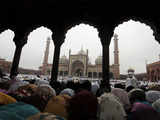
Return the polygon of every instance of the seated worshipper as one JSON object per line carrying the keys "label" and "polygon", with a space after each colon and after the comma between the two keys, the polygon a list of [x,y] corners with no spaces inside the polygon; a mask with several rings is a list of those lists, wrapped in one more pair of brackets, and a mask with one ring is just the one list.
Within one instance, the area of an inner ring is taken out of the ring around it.
{"label": "seated worshipper", "polygon": [[130,91],[128,95],[129,97],[130,102],[132,106],[131,112],[130,112],[128,116],[128,120],[160,120],[158,113],[155,111],[149,102],[146,101],[146,99],[145,92],[143,90],[139,89],[134,89]]}
{"label": "seated worshipper", "polygon": [[45,110],[44,109],[51,97],[52,98],[54,96],[56,96],[56,94],[55,90],[48,85],[45,84],[45,85],[38,86],[38,87],[33,95],[26,97],[22,98],[21,101],[26,102],[24,103],[30,104],[34,106],[40,110],[41,112]]}
{"label": "seated worshipper", "polygon": [[112,88],[111,91],[111,93],[117,97],[118,97],[124,108],[126,112],[129,111],[129,110],[131,107],[128,96],[128,93],[124,90],[120,88]]}
{"label": "seated worshipper", "polygon": [[38,87],[36,85],[32,84],[27,84],[27,85],[19,87],[17,91],[15,92],[18,92],[19,95],[27,97],[28,96],[29,96],[33,95],[36,91],[36,90]]}
{"label": "seated worshipper", "polygon": [[97,83],[92,83],[91,90],[91,91],[95,96],[97,92],[100,87],[100,85],[96,82]]}
{"label": "seated worshipper", "polygon": [[158,84],[153,84],[148,86],[148,90],[153,90],[160,91],[160,85]]}
{"label": "seated worshipper", "polygon": [[8,81],[4,81],[6,82],[0,82],[0,92],[2,92],[6,94],[10,93],[8,91],[10,84],[9,85]]}
{"label": "seated worshipper", "polygon": [[150,90],[146,92],[146,100],[150,103],[152,104],[154,102],[159,99],[160,99],[160,91]]}
{"label": "seated worshipper", "polygon": [[68,81],[66,85],[67,88],[74,89],[74,87],[75,83],[72,81]]}
{"label": "seated worshipper", "polygon": [[4,74],[1,68],[0,70],[0,78],[4,78],[2,77],[6,75]]}
{"label": "seated worshipper", "polygon": [[38,114],[31,116],[28,118],[26,119],[29,120],[65,120],[65,119],[59,116],[55,115],[51,113],[38,113]]}
{"label": "seated worshipper", "polygon": [[98,119],[101,120],[126,120],[126,116],[127,116],[124,109],[122,104],[118,101],[117,97],[110,93],[106,93],[102,94],[99,98],[99,104]]}
{"label": "seated worshipper", "polygon": [[17,102],[16,99],[15,99],[12,97],[8,95],[1,92],[0,93],[0,105],[4,105],[13,103]]}
{"label": "seated worshipper", "polygon": [[154,102],[152,104],[153,109],[154,109],[158,112],[160,113],[160,99],[159,99]]}
{"label": "seated worshipper", "polygon": [[121,83],[115,83],[114,86],[114,88],[118,88],[125,89],[125,85],[124,85]]}
{"label": "seated worshipper", "polygon": [[63,90],[60,92],[60,95],[66,94],[67,95],[71,96],[71,97],[75,95],[75,94],[74,90],[70,89],[71,88],[67,88]]}
{"label": "seated worshipper", "polygon": [[11,92],[15,92],[19,87],[24,86],[28,84],[29,84],[29,82],[23,81],[17,78],[18,77],[14,77],[10,79],[12,80],[9,81],[10,85],[10,87],[8,91],[11,93]]}
{"label": "seated worshipper", "polygon": [[[27,97],[32,95],[32,93],[33,95],[35,91],[37,87],[37,86],[33,84],[25,84],[23,85],[23,84],[18,87],[17,85],[17,88],[13,91],[8,93],[8,95],[12,96],[13,97],[18,101],[20,101],[24,98],[22,97]],[[18,84],[21,83],[20,81]]]}
{"label": "seated worshipper", "polygon": [[67,102],[70,98],[71,100],[71,97],[67,95],[57,95],[59,96],[55,96],[51,98],[48,102],[48,103],[45,108],[44,112],[52,113],[56,115],[60,116],[64,118],[67,118],[67,113],[66,108]]}
{"label": "seated worshipper", "polygon": [[81,91],[76,94],[68,101],[67,110],[68,115],[67,120],[92,120],[90,119],[94,120],[97,120],[97,116],[98,102],[97,98],[90,92],[86,90],[83,90]]}
{"label": "seated worshipper", "polygon": [[61,83],[58,81],[54,81],[53,85],[51,86],[55,89],[57,96],[63,89]]}
{"label": "seated worshipper", "polygon": [[145,92],[141,89],[135,88],[137,89],[132,89],[128,94],[129,99],[132,106],[135,102],[145,102],[149,104],[146,100],[146,97]]}
{"label": "seated worshipper", "polygon": [[105,83],[100,82],[102,83],[100,83],[100,88],[98,89],[96,93],[96,97],[100,97],[102,94],[107,93],[111,91],[111,84],[109,88],[107,87],[106,87]]}
{"label": "seated worshipper", "polygon": [[39,113],[39,110],[38,110],[34,107],[32,105],[26,104],[22,102],[17,102],[15,103],[14,103],[6,105],[0,107],[0,120],[26,120],[28,117],[36,114]]}
{"label": "seated worshipper", "polygon": [[88,80],[83,80],[82,82],[81,80],[79,92],[81,90],[86,90],[91,91],[91,82]]}
{"label": "seated worshipper", "polygon": [[41,78],[37,78],[34,84],[38,86],[42,85],[43,84],[48,84],[49,86],[49,81],[40,79]]}
{"label": "seated worshipper", "polygon": [[[48,84],[42,84],[39,86],[38,87],[36,91],[37,93],[38,91],[38,94],[47,96],[45,95],[50,96],[52,96],[50,97],[56,96],[56,92],[55,89],[54,89]],[[49,99],[50,99],[50,98],[49,97]]]}

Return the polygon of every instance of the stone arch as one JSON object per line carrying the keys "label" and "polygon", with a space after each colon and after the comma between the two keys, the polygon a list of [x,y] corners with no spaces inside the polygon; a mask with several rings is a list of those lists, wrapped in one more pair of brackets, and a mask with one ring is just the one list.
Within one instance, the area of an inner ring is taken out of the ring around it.
{"label": "stone arch", "polygon": [[[20,65],[24,68],[28,68],[32,66],[33,66],[33,69],[36,69],[40,71],[40,74],[49,75],[50,75],[51,71],[51,69],[49,65],[48,64],[49,55],[49,51],[51,52],[54,47],[54,45],[52,43],[52,40],[50,40],[50,45],[49,44],[50,50],[49,48],[47,60],[46,66],[44,69],[44,60],[45,54],[44,54],[46,49],[46,45],[48,37],[51,39],[52,31],[52,30],[47,27],[41,26],[37,26],[39,25],[32,27],[31,27],[28,32],[30,34],[27,37],[27,43],[23,48],[21,56]],[[31,54],[28,50],[29,49],[33,51],[32,53],[33,55],[34,53],[34,57],[30,58],[30,54]],[[23,62],[28,63],[25,61],[31,61],[29,65],[24,66]],[[40,46],[42,47],[38,47],[41,49],[36,49],[35,50],[36,46]],[[43,32],[43,34],[40,34],[39,36],[38,32]],[[39,55],[35,54],[38,53]],[[34,38],[34,39],[31,38],[35,37]],[[48,33],[47,35],[45,34]],[[53,46],[52,48],[51,45]],[[50,54],[52,55],[54,54]],[[52,56],[51,57],[52,60]],[[29,57],[26,57],[27,56]],[[38,73],[39,75],[39,72]]]}
{"label": "stone arch", "polygon": [[121,17],[118,21],[115,22],[115,28],[124,23],[125,22],[129,22],[127,21],[132,20],[136,22],[139,22],[146,25],[146,26],[151,27],[149,28],[153,31],[153,35],[158,42],[160,43],[160,37],[159,32],[158,34],[159,29],[156,24],[154,20],[153,22],[153,19],[146,18],[145,16],[141,17],[143,16],[140,17],[136,16],[125,16]]}
{"label": "stone arch", "polygon": [[99,25],[96,25],[98,24],[91,22],[93,21],[86,21],[78,19],[77,21],[71,21],[73,22],[65,26],[65,31],[64,29],[65,33],[65,36],[69,30],[81,24],[90,25],[88,26],[92,27],[98,31],[99,34]]}
{"label": "stone arch", "polygon": [[[145,30],[146,28],[146,31],[144,33],[148,32],[148,30],[150,34],[147,34],[150,38],[151,36],[151,41],[149,38],[148,41],[155,43],[155,38],[156,40],[155,35],[155,31],[156,29],[154,23],[151,19],[149,19],[142,17],[131,16],[129,17],[123,17],[117,22],[116,23],[116,27],[118,27],[126,22],[126,24],[130,25],[129,23],[131,20],[131,23],[137,24]],[[143,47],[148,45],[146,44],[144,44],[144,41],[143,44],[140,45]],[[140,50],[144,50],[142,49],[139,47]],[[121,27],[125,29],[124,27],[125,25],[123,27]],[[117,30],[120,30],[121,28],[119,29]],[[152,46],[150,45],[149,45],[147,46]],[[150,72],[149,72],[150,74],[152,73]],[[145,36],[146,34],[144,34],[144,35]],[[137,43],[136,45],[138,45]],[[134,47],[133,49],[135,49]],[[122,55],[124,55],[123,53]],[[129,39],[128,40],[129,42]],[[121,44],[121,41],[120,42]],[[137,42],[138,44],[138,41]],[[156,44],[157,46],[157,43]]]}
{"label": "stone arch", "polygon": [[0,69],[2,69],[2,72],[5,73],[9,74],[10,72],[10,71],[12,64],[12,58],[14,54],[15,45],[14,44],[13,39],[15,35],[14,31],[10,30],[11,29],[8,29],[4,30],[2,33],[1,31],[0,38],[0,49],[1,47],[0,56]]}

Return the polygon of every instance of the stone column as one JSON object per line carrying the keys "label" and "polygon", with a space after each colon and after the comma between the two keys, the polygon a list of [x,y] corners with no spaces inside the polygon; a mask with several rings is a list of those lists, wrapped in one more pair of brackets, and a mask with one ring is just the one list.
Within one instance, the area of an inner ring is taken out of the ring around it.
{"label": "stone column", "polygon": [[110,92],[111,88],[110,87],[109,74],[110,70],[109,59],[109,47],[112,35],[113,35],[112,31],[107,31],[104,29],[100,31],[99,32],[99,36],[101,40],[102,46],[102,58],[103,56],[102,61],[102,77],[101,88],[103,88],[106,92]]}
{"label": "stone column", "polygon": [[64,34],[54,34],[56,35],[52,35],[52,38],[55,46],[54,51],[53,64],[52,65],[51,80],[50,85],[52,86],[55,84],[53,83],[57,81],[58,71],[59,64],[60,50],[61,46],[64,41],[64,37],[65,39]]}
{"label": "stone column", "polygon": [[110,68],[109,63],[109,45],[105,44],[103,44],[102,47],[103,54],[102,63],[102,76],[104,85],[108,88],[110,88],[109,81],[109,66]]}
{"label": "stone column", "polygon": [[14,57],[12,63],[10,74],[10,78],[14,76],[17,76],[18,72],[18,68],[21,54],[23,46],[27,43],[27,40],[25,36],[23,36],[15,34],[14,40],[16,48],[15,50]]}

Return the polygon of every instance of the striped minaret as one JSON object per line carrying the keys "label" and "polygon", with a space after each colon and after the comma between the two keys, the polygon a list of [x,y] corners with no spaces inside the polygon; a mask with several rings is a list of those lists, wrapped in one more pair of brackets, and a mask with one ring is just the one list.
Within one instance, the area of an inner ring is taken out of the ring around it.
{"label": "striped minaret", "polygon": [[119,56],[118,43],[118,35],[116,34],[114,34],[114,64],[118,64],[119,66]]}
{"label": "striped minaret", "polygon": [[119,55],[118,42],[118,35],[116,34],[115,33],[113,37],[115,38],[113,38],[114,42],[114,59],[115,73],[115,78],[118,79],[119,79],[120,70],[119,69]]}
{"label": "striped minaret", "polygon": [[50,37],[48,37],[47,40],[46,45],[46,49],[44,54],[43,67],[43,74],[45,74],[46,76],[47,72],[47,68],[48,62],[49,51],[50,41]]}

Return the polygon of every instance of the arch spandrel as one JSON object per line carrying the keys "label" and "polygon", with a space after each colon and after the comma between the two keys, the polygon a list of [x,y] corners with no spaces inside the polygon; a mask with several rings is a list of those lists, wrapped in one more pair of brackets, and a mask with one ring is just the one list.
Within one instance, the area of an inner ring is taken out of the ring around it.
{"label": "arch spandrel", "polygon": [[[128,16],[119,17],[115,23],[115,27],[119,26],[119,25],[124,23],[125,22],[130,21],[128,20],[132,20],[136,22],[139,22],[146,25],[146,26],[150,27],[150,28],[153,32],[153,36],[154,36],[156,41],[160,43],[160,15],[159,17],[157,16],[158,17],[153,17],[153,19],[150,15],[146,16],[148,15],[144,16],[146,15],[142,16],[144,15],[140,16],[136,15],[138,16],[135,15],[135,16],[128,15]],[[159,18],[159,22],[158,20]],[[155,19],[156,18],[158,19]]]}
{"label": "arch spandrel", "polygon": [[[112,4],[112,2],[109,2],[109,4],[106,4],[105,1],[101,1],[97,0],[93,1],[89,0],[76,0],[76,2],[73,0],[68,1],[50,0],[22,0],[17,2],[17,1],[6,0],[7,2],[1,4],[0,10],[3,11],[0,22],[2,24],[6,24],[3,26],[9,26],[8,30],[9,29],[13,30],[12,29],[13,26],[16,30],[18,26],[20,29],[24,29],[32,27],[32,25],[34,25],[38,24],[43,25],[45,24],[49,26],[60,25],[64,26],[64,28],[67,28],[68,24],[74,25],[75,21],[89,21],[94,24],[99,26],[99,24],[106,25],[111,29],[108,30],[112,30],[111,28],[115,28],[120,22],[124,22],[126,18],[127,19],[135,18],[137,19],[143,23],[143,22],[148,25],[153,29],[155,37],[157,41],[160,41],[160,34],[159,36],[160,28],[160,16],[155,13],[159,10],[158,8],[160,7],[154,7],[154,9],[147,9],[150,8],[151,4],[146,5],[148,4],[143,5],[143,9],[141,5],[134,2],[133,5],[135,4],[136,5],[136,9],[132,6],[128,3],[123,4],[123,1],[119,4]],[[113,5],[113,8],[107,6]],[[130,13],[130,15],[125,13]],[[133,16],[133,12],[134,14],[136,16]],[[157,5],[154,2],[155,6]],[[63,10],[59,10],[62,9],[63,7]],[[9,3],[11,4],[6,4]],[[26,30],[21,30],[24,31]]]}

